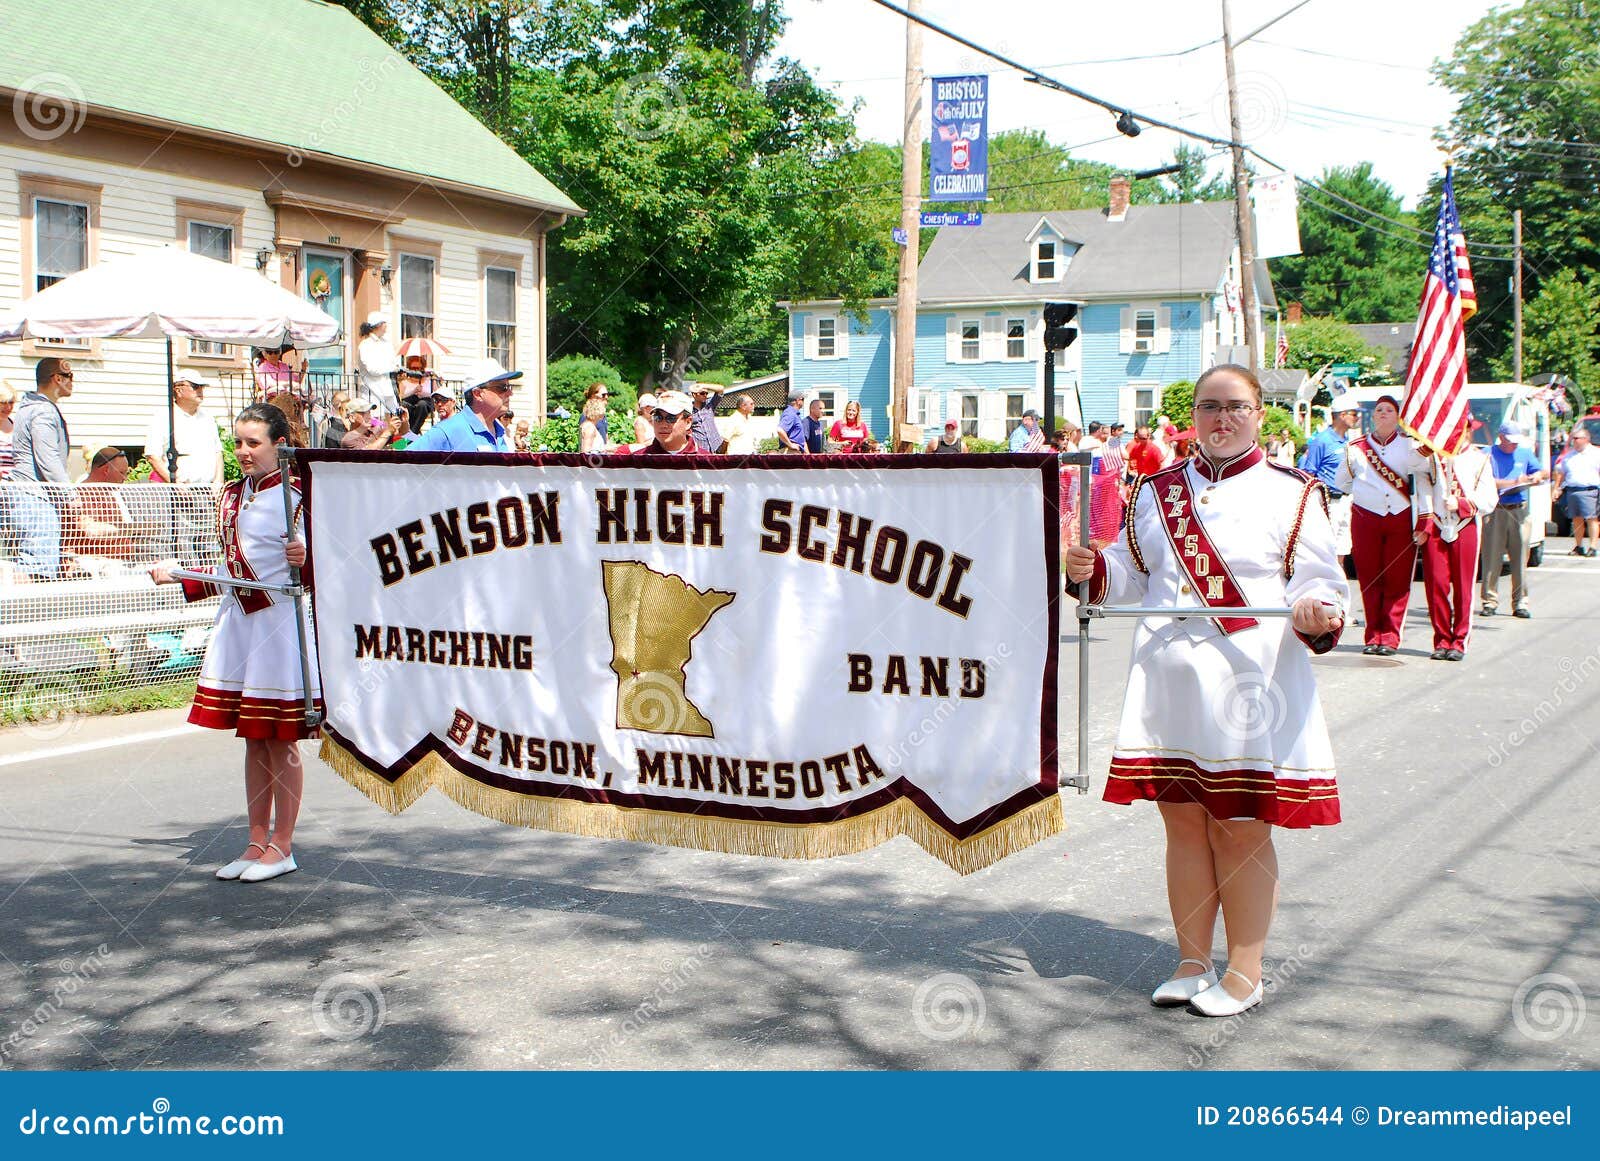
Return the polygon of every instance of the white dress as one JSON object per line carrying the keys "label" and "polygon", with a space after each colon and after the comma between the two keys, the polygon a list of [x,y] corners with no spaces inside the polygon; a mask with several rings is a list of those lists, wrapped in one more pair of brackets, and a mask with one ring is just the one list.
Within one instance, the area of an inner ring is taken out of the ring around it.
{"label": "white dress", "polygon": [[392,373],[400,369],[397,351],[387,338],[371,335],[359,343],[357,351],[358,375],[362,391],[386,411],[391,411],[399,406]]}
{"label": "white dress", "polygon": [[[1332,750],[1307,651],[1333,649],[1337,633],[1313,642],[1300,637],[1286,617],[1241,624],[1200,617],[1143,619],[1135,635],[1127,693],[1104,798],[1121,804],[1146,799],[1197,803],[1219,820],[1258,819],[1289,828],[1338,823],[1339,808]],[[1343,617],[1350,591],[1335,557],[1324,489],[1312,476],[1271,462],[1256,448],[1220,465],[1197,457],[1154,473],[1140,482],[1123,537],[1098,554],[1093,578],[1079,587],[1080,598],[1099,604],[1165,607],[1285,607],[1306,596],[1334,604]]]}
{"label": "white dress", "polygon": [[[234,729],[239,737],[290,740],[312,736],[304,722],[304,694],[293,598],[285,595],[182,580],[185,598],[191,601],[222,595],[219,612],[206,652],[189,721],[209,728]],[[290,570],[284,553],[286,524],[281,490],[281,473],[274,471],[257,485],[247,478],[224,487],[218,513],[224,560],[208,572],[271,583],[288,583]],[[314,638],[307,618],[305,639],[317,708],[322,708]],[[299,530],[299,491],[290,486]]]}

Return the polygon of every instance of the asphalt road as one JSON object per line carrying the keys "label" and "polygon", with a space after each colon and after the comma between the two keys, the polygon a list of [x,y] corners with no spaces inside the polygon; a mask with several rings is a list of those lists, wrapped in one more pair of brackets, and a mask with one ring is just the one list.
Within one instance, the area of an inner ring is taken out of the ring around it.
{"label": "asphalt road", "polygon": [[[1432,663],[1419,589],[1398,661],[1361,658],[1358,636],[1316,667],[1340,765],[1343,825],[1279,836],[1283,883],[1266,1003],[1241,1019],[1212,1021],[1148,1007],[1147,995],[1175,963],[1154,808],[1109,806],[1097,800],[1125,672],[1129,625],[1117,624],[1094,644],[1093,795],[1066,795],[1068,833],[963,879],[902,838],[863,855],[809,863],[735,857],[525,831],[482,820],[435,794],[391,818],[309,757],[306,806],[295,846],[304,870],[268,885],[219,884],[210,873],[243,846],[241,746],[227,735],[182,729],[180,712],[70,722],[61,730],[0,733],[0,1066],[18,1068],[1417,1068],[1600,1068],[1600,852],[1595,735],[1600,724],[1600,562],[1565,557],[1569,542],[1552,541],[1546,566],[1532,573],[1534,620],[1483,622],[1465,664]],[[1075,667],[1063,651],[1063,742],[1071,754]]]}

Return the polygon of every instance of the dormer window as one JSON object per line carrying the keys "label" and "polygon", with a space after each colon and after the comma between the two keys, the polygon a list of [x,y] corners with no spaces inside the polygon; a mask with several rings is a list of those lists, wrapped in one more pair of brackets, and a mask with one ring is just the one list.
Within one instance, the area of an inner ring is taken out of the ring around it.
{"label": "dormer window", "polygon": [[1056,277],[1057,250],[1055,241],[1041,240],[1036,242],[1034,281],[1054,281]]}

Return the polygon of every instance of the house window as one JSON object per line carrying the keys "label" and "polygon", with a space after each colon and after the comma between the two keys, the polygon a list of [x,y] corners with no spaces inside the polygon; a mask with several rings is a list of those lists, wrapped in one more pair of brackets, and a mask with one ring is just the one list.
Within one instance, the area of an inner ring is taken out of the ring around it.
{"label": "house window", "polygon": [[1054,414],[1058,419],[1065,416],[1065,396],[1061,394],[1056,394],[1054,400]]}
{"label": "house window", "polygon": [[1136,352],[1147,353],[1155,349],[1157,322],[1155,310],[1140,310],[1135,313],[1134,339]]}
{"label": "house window", "polygon": [[1035,281],[1053,281],[1056,276],[1056,243],[1052,241],[1042,241],[1037,242]]}
{"label": "house window", "polygon": [[434,337],[434,281],[435,263],[432,258],[413,254],[400,254],[399,259],[401,326],[401,338],[422,337]]}
{"label": "house window", "polygon": [[511,369],[516,366],[516,334],[518,271],[511,269],[490,266],[485,268],[484,281],[485,289],[486,353],[504,368]]}
{"label": "house window", "polygon": [[1134,429],[1152,424],[1158,411],[1160,400],[1160,385],[1153,383],[1130,383],[1128,387],[1131,416],[1131,422]]}
{"label": "house window", "polygon": [[960,324],[960,360],[974,362],[979,361],[981,354],[981,325],[979,320],[962,320]]}
{"label": "house window", "polygon": [[820,359],[830,359],[836,357],[837,351],[836,329],[837,321],[834,317],[819,317],[816,328],[817,334],[816,357]]}
{"label": "house window", "polygon": [[941,398],[930,391],[924,390],[918,392],[917,401],[917,409],[915,422],[924,428],[937,425],[939,421],[940,406]]}
{"label": "house window", "polygon": [[[188,247],[191,252],[231,265],[233,261],[234,231],[232,226],[191,220],[188,224]],[[234,353],[232,348],[223,344],[206,340],[190,339],[189,350],[192,355],[219,357],[231,357]]]}
{"label": "house window", "polygon": [[977,394],[968,393],[961,396],[960,432],[963,436],[974,437],[978,435],[979,399]]}
{"label": "house window", "polygon": [[1026,358],[1026,321],[1018,317],[1006,320],[1006,358],[1019,360]]}
{"label": "house window", "polygon": [[815,392],[814,398],[822,403],[824,416],[833,417],[836,413],[836,389],[830,388],[828,389],[820,389]]}
{"label": "house window", "polygon": [[1023,412],[1026,406],[1026,396],[1021,393],[1009,393],[1006,399],[1006,416],[1005,435],[1008,440],[1012,434],[1020,425]]}
{"label": "house window", "polygon": [[89,206],[85,204],[36,198],[34,202],[35,246],[35,291],[42,290],[69,275],[85,269],[88,264],[89,234]]}

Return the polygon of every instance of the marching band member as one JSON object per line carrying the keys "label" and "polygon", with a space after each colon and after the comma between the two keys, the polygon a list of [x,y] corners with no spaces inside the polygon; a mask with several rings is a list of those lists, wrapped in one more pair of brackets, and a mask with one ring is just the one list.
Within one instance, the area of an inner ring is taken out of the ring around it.
{"label": "marching band member", "polygon": [[648,444],[617,449],[620,454],[696,454],[698,450],[692,439],[693,400],[685,392],[669,390],[657,394],[650,417],[653,425],[654,439]]}
{"label": "marching band member", "polygon": [[[310,735],[304,720],[304,693],[293,599],[285,594],[181,580],[187,601],[223,595],[188,721],[209,728],[230,729],[246,741],[245,774],[250,841],[242,856],[216,871],[216,878],[258,882],[297,870],[291,842],[303,790],[303,771],[296,742]],[[244,478],[226,485],[220,497],[219,525],[224,560],[214,568],[235,578],[282,584],[290,579],[290,568],[306,565],[306,545],[289,535],[280,488],[286,485],[277,464],[278,449],[289,437],[289,422],[282,411],[266,403],[242,409],[235,422],[236,454]],[[153,565],[150,574],[157,584],[174,582],[175,560]],[[298,513],[299,495],[291,482],[291,498]],[[306,632],[307,649],[315,648],[309,625]],[[313,656],[309,667],[314,681],[318,666]]]}
{"label": "marching band member", "polygon": [[[1067,576],[1080,600],[1189,609],[1291,605],[1292,621],[1184,616],[1145,619],[1135,635],[1127,694],[1104,798],[1114,803],[1156,800],[1167,832],[1166,874],[1171,911],[1182,958],[1173,977],[1151,996],[1157,1006],[1183,1005],[1205,1016],[1235,1015],[1254,1006],[1262,997],[1261,961],[1278,887],[1272,826],[1302,828],[1340,821],[1332,750],[1306,649],[1320,654],[1333,648],[1344,625],[1349,590],[1336,559],[1325,491],[1317,479],[1269,461],[1256,443],[1262,419],[1261,384],[1249,369],[1226,363],[1207,370],[1197,382],[1194,415],[1201,453],[1142,479],[1133,497],[1123,538],[1104,550],[1079,546],[1067,549]],[[1219,978],[1210,955],[1219,906],[1225,923],[1229,967]]]}
{"label": "marching band member", "polygon": [[[1418,522],[1414,540],[1423,553],[1424,584],[1433,632],[1433,660],[1462,661],[1471,630],[1472,600],[1480,546],[1480,527],[1485,514],[1493,512],[1498,502],[1498,489],[1489,460],[1475,444],[1453,457],[1430,457],[1422,477],[1418,495]],[[1482,428],[1481,421],[1471,420],[1472,430]]]}
{"label": "marching band member", "polygon": [[1350,541],[1364,608],[1364,654],[1386,656],[1397,653],[1416,560],[1411,503],[1410,476],[1427,468],[1413,441],[1398,433],[1399,403],[1393,396],[1383,395],[1374,404],[1372,433],[1349,439],[1335,472],[1333,488],[1351,496]]}

